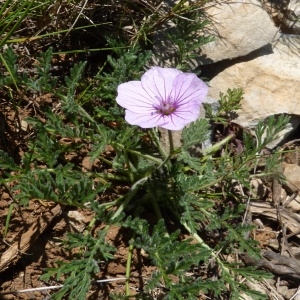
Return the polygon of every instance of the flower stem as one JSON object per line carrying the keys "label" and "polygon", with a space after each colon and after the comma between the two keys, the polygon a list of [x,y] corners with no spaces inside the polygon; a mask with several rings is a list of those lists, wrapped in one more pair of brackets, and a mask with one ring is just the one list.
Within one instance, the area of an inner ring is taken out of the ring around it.
{"label": "flower stem", "polygon": [[169,153],[170,153],[169,155],[173,153],[174,149],[174,144],[172,132],[171,130],[168,130],[169,145],[170,145]]}
{"label": "flower stem", "polygon": [[152,161],[158,164],[160,164],[162,162],[161,160],[150,155],[144,154],[138,151],[125,148],[123,145],[115,142],[111,142],[111,145],[116,148],[120,149],[125,150],[128,152],[144,158]]}
{"label": "flower stem", "polygon": [[166,152],[165,152],[160,143],[159,138],[155,130],[155,128],[152,128],[150,131],[150,133],[154,141],[154,142],[158,149],[160,153],[163,157],[165,160],[168,156]]}
{"label": "flower stem", "polygon": [[172,131],[168,130],[169,146],[169,154],[164,156],[165,160],[160,164],[158,168],[160,168],[165,165],[167,165],[169,171],[171,168],[171,161],[170,161],[173,155],[174,151],[174,145]]}
{"label": "flower stem", "polygon": [[[131,266],[133,250],[134,248],[132,244],[130,244],[128,250],[126,266],[126,270],[125,277],[126,277],[125,288],[126,296],[130,296],[130,285],[129,287],[130,280],[130,276]],[[135,238],[135,234],[134,233],[133,239]]]}
{"label": "flower stem", "polygon": [[162,215],[156,200],[152,195],[151,197],[151,202],[154,209],[155,215],[156,213],[157,221],[159,221],[161,219],[163,219]]}

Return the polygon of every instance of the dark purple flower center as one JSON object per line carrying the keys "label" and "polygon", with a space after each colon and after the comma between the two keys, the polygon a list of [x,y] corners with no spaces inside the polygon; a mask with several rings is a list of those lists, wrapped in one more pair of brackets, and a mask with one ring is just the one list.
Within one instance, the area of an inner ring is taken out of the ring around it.
{"label": "dark purple flower center", "polygon": [[155,105],[156,112],[165,116],[168,116],[172,114],[177,108],[176,104],[169,101],[160,100],[160,104],[156,106]]}

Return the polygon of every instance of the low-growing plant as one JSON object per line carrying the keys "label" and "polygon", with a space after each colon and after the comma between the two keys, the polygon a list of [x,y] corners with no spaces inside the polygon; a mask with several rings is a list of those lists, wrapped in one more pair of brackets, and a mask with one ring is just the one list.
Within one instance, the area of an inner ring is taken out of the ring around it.
{"label": "low-growing plant", "polygon": [[[242,291],[258,297],[258,293],[250,290],[236,278],[241,277],[257,279],[266,274],[241,264],[227,261],[227,257],[234,253],[247,253],[258,258],[259,252],[256,241],[244,238],[252,227],[242,222],[246,200],[241,195],[230,190],[233,182],[238,182],[246,189],[249,185],[249,180],[253,174],[260,151],[273,140],[288,121],[287,117],[271,118],[257,126],[254,137],[244,131],[244,151],[234,155],[226,146],[232,137],[199,151],[198,155],[193,155],[191,149],[209,138],[211,126],[208,119],[200,119],[182,130],[182,147],[177,149],[171,148],[169,153],[165,153],[160,144],[158,131],[142,129],[124,122],[119,106],[112,101],[110,85],[134,78],[130,72],[120,79],[115,75],[116,83],[112,82],[112,77],[107,74],[101,75],[103,88],[90,91],[89,100],[80,104],[81,93],[79,88],[85,64],[81,63],[73,67],[63,86],[53,89],[61,104],[59,112],[45,109],[45,122],[32,117],[26,121],[35,128],[36,135],[31,140],[19,166],[2,151],[0,164],[6,175],[1,179],[2,183],[17,181],[11,191],[17,203],[24,206],[32,198],[79,207],[89,207],[96,212],[95,219],[105,223],[107,229],[99,231],[94,237],[89,229],[84,233],[72,234],[63,244],[69,249],[76,247],[82,249],[70,262],[59,264],[57,268],[47,269],[43,279],[55,278],[58,282],[63,274],[66,278],[62,289],[52,295],[53,299],[62,299],[66,294],[72,300],[76,294],[83,300],[88,290],[94,275],[100,270],[99,261],[113,259],[114,248],[105,241],[105,235],[110,226],[118,226],[130,229],[132,238],[128,247],[128,260],[126,293],[129,297],[130,262],[133,249],[142,249],[157,269],[148,280],[144,292],[150,294],[155,288],[162,287],[163,299],[194,299],[201,294],[208,295],[216,299],[227,294],[230,299],[238,299]],[[114,171],[105,174],[102,169],[82,172],[79,165],[66,160],[66,154],[84,150],[91,159],[100,159],[106,167]],[[57,81],[41,71],[34,85],[32,78],[19,78],[29,91],[40,92],[43,87],[48,91],[48,86],[56,87]],[[220,97],[220,111],[223,123],[230,120],[228,103],[239,104],[242,94],[237,88]],[[122,182],[130,187],[129,191],[108,202],[102,202],[98,195],[106,189],[114,186],[114,182]],[[119,58],[122,62],[128,54],[132,61],[143,61],[149,54],[131,49]],[[96,101],[91,95],[101,94],[101,99],[106,90],[111,107],[105,110],[106,104],[98,101],[96,109],[91,109],[90,104]],[[155,225],[151,227],[143,216],[144,210],[152,210],[156,215]],[[38,70],[49,70],[49,52],[42,55]],[[267,175],[277,168],[274,160],[266,158]],[[104,148],[110,144],[115,152],[114,158],[106,159]],[[113,72],[117,72],[118,64],[110,58]],[[210,120],[216,122],[221,119],[215,113]],[[67,145],[60,141],[66,138],[74,142]],[[216,239],[207,238],[214,232],[218,235]],[[113,118],[117,125],[112,127],[108,124]],[[222,156],[215,155],[222,148]],[[190,238],[183,238],[188,233]],[[143,63],[137,65],[142,69]],[[44,79],[44,84],[38,85]]]}
{"label": "low-growing plant", "polygon": [[[93,281],[106,263],[114,259],[115,248],[106,239],[109,230],[113,225],[124,229],[129,233],[125,293],[111,295],[111,299],[127,299],[131,298],[130,283],[133,251],[143,251],[148,263],[155,267],[155,271],[145,281],[145,288],[135,298],[140,299],[153,299],[154,290],[159,290],[159,299],[200,299],[205,296],[214,299],[242,299],[242,292],[256,299],[267,299],[265,295],[250,289],[247,285],[247,280],[259,280],[270,275],[260,270],[246,266],[237,258],[244,253],[257,258],[260,254],[256,241],[247,236],[253,226],[242,221],[248,197],[232,186],[238,185],[244,190],[250,189],[249,180],[256,175],[257,165],[263,149],[278,136],[289,120],[286,116],[272,117],[258,124],[253,134],[244,130],[237,152],[228,144],[237,137],[233,134],[226,135],[205,148],[203,143],[214,139],[216,125],[228,126],[242,99],[243,93],[240,89],[231,89],[220,95],[219,110],[215,112],[206,104],[207,118],[197,119],[200,102],[207,92],[207,86],[196,75],[176,70],[152,68],[143,75],[144,85],[142,90],[139,82],[151,53],[135,44],[127,48],[117,46],[114,53],[107,58],[107,68],[92,78],[92,84],[85,76],[86,62],[75,63],[62,83],[51,72],[52,48],[41,54],[37,61],[37,72],[33,77],[18,73],[18,59],[11,48],[4,52],[7,74],[0,77],[0,87],[21,89],[26,93],[36,95],[50,92],[60,105],[53,107],[47,105],[39,108],[43,118],[33,117],[25,119],[33,131],[27,141],[27,149],[18,162],[4,151],[0,151],[1,182],[10,192],[16,204],[27,205],[31,199],[59,203],[63,206],[87,208],[94,212],[94,218],[84,232],[68,234],[62,245],[66,250],[76,249],[71,259],[65,262],[59,262],[57,267],[46,269],[41,279],[61,282],[64,286],[57,292],[52,294],[52,299],[85,299]],[[198,87],[194,111],[189,116],[182,100],[183,93],[194,88],[190,85],[179,91],[173,85],[172,96],[164,94],[171,85],[168,80],[177,80],[178,75],[181,79],[177,82],[182,87],[190,81]],[[145,96],[145,86],[150,87],[151,102],[133,112],[134,103],[125,103],[126,97],[139,94]],[[268,176],[277,171],[277,161],[272,156],[264,157],[264,170],[259,173],[260,177]],[[190,57],[181,36],[177,44],[180,51],[179,64],[186,69],[187,65],[182,65]],[[170,146],[168,151],[161,145],[159,126],[168,129]],[[181,147],[175,148],[172,141],[172,130],[183,128]],[[151,79],[160,81],[151,72],[165,80],[165,86],[152,90]],[[83,157],[88,158],[93,167],[83,173],[81,162]],[[109,201],[102,199],[101,194],[115,190]],[[74,160],[68,158],[73,152],[82,155]],[[113,155],[107,156],[106,149],[109,145]],[[124,121],[122,108],[118,103],[127,109]],[[116,185],[127,187],[121,191],[115,189]],[[100,222],[104,225],[100,229],[94,225]],[[136,113],[136,118],[133,123],[132,113]],[[186,119],[175,123],[176,118]],[[6,229],[9,223],[9,214]]]}

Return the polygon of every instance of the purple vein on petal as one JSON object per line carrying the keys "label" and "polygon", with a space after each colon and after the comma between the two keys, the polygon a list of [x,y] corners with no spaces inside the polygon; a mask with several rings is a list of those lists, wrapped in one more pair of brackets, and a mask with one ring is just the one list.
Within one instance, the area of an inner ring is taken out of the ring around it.
{"label": "purple vein on petal", "polygon": [[[201,89],[198,89],[196,90],[191,93],[187,95],[183,95],[187,92],[187,90],[177,98],[177,100],[180,105],[185,104],[183,103],[182,102],[188,99],[187,103],[188,102],[192,100],[197,99],[197,98],[196,94],[194,97],[193,95],[197,93],[199,91],[201,91]],[[193,97],[195,98],[190,99],[188,98]]]}
{"label": "purple vein on petal", "polygon": [[[133,100],[134,104],[132,104],[132,102],[133,101],[129,102],[131,107],[133,105],[136,107],[139,107],[144,108],[151,109],[151,104],[150,100],[146,98],[142,95],[141,94],[137,94],[137,96],[133,97],[134,96],[130,96],[131,98],[131,100]],[[138,97],[139,96],[141,97]],[[146,100],[143,100],[144,99]]]}
{"label": "purple vein on petal", "polygon": [[148,90],[150,90],[155,96],[155,94],[148,86],[144,86],[143,82],[141,82],[142,87],[148,96],[149,96],[150,100],[148,100],[152,103],[148,103],[153,106],[154,105],[154,101],[158,100],[156,99],[152,96],[150,95]]}
{"label": "purple vein on petal", "polygon": [[[142,114],[139,116],[140,115],[136,115],[136,120],[140,120],[142,118],[143,120],[138,122],[143,123],[145,123],[149,121],[150,120],[154,121],[152,120],[158,119],[154,122],[159,123],[159,121],[164,117],[160,114],[150,114],[148,115]],[[158,127],[161,124],[157,124]]]}
{"label": "purple vein on petal", "polygon": [[[188,99],[188,102],[194,99],[194,98],[190,99],[187,98],[193,97],[193,95],[199,92],[200,92],[197,98],[196,94],[194,97],[195,97],[196,100],[199,96],[201,97],[201,95],[205,95],[206,93],[205,91],[203,94],[202,89],[203,91],[206,87],[204,84],[203,87],[200,87],[196,89],[193,88],[189,88],[192,86],[192,82],[196,79],[193,79],[189,86],[184,91],[183,88],[184,82],[182,82],[179,89],[177,89],[177,95],[176,99],[178,104],[182,105],[184,100]],[[192,92],[187,95],[185,94],[192,89],[193,89],[193,92]],[[200,84],[202,85],[201,82]]]}

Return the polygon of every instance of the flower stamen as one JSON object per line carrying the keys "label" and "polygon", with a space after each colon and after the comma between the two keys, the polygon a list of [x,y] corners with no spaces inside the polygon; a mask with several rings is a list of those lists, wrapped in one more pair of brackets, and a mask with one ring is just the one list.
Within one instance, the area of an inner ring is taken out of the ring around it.
{"label": "flower stamen", "polygon": [[176,111],[176,108],[173,103],[163,102],[162,101],[160,105],[155,107],[157,113],[164,115],[164,116],[168,116],[172,114],[172,113]]}

